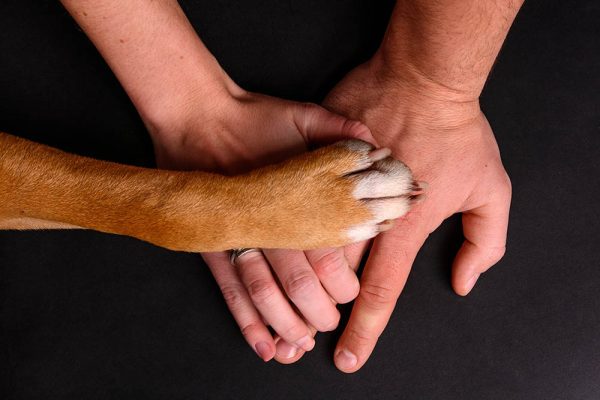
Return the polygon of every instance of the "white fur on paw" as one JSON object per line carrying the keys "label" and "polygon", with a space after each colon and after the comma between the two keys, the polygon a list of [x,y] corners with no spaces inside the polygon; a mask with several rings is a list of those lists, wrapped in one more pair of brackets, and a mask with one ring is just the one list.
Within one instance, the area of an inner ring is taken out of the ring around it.
{"label": "white fur on paw", "polygon": [[335,143],[336,145],[345,147],[355,153],[359,153],[360,158],[351,170],[345,172],[348,173],[352,173],[358,171],[365,170],[373,165],[373,160],[369,157],[369,153],[374,149],[374,146],[366,142],[359,140],[346,140]]}
{"label": "white fur on paw", "polygon": [[361,140],[354,139],[352,140],[346,140],[337,142],[336,145],[342,146],[347,148],[355,152],[359,152],[367,154],[369,152],[374,149],[374,146],[366,142]]}
{"label": "white fur on paw", "polygon": [[360,173],[356,173],[351,177],[357,182],[353,194],[355,199],[363,201],[372,213],[372,219],[366,223],[354,226],[347,231],[347,235],[351,241],[355,242],[369,239],[375,236],[388,226],[381,225],[384,221],[397,219],[406,214],[410,209],[413,198],[411,194],[415,189],[415,184],[410,169],[401,162],[391,158],[387,158],[382,160],[375,162],[370,170]]}
{"label": "white fur on paw", "polygon": [[356,242],[369,239],[380,233],[385,226],[381,225],[382,222],[398,218],[406,214],[410,208],[410,199],[406,197],[395,197],[367,201],[367,206],[371,211],[373,215],[373,219],[366,223],[352,227],[347,231],[347,235],[352,242]]}
{"label": "white fur on paw", "polygon": [[373,169],[356,175],[352,178],[357,181],[353,194],[356,199],[370,199],[401,196],[409,194],[413,188],[413,180],[411,172],[407,166],[401,162],[390,158],[386,158],[373,164]]}
{"label": "white fur on paw", "polygon": [[367,202],[367,206],[373,214],[375,223],[377,223],[398,218],[406,214],[410,209],[410,200],[405,197],[392,197],[394,198],[389,198],[374,200],[370,200]]}
{"label": "white fur on paw", "polygon": [[379,229],[376,223],[372,223],[355,226],[351,228],[347,231],[347,235],[352,243],[358,242],[373,238],[379,233]]}

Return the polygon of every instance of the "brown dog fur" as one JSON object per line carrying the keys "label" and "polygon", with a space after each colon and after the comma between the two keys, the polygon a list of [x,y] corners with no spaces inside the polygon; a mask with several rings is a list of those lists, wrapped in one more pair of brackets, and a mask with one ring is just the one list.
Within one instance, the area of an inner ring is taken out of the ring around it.
{"label": "brown dog fur", "polygon": [[[73,155],[0,132],[0,229],[48,229],[87,228],[109,233],[132,236],[170,249],[195,252],[247,247],[307,249],[342,245],[358,238],[347,233],[354,227],[372,224],[375,228],[371,236],[384,228],[368,198],[356,198],[356,187],[377,160],[372,158],[372,147],[361,141],[343,142],[308,153],[279,164],[265,167],[240,176],[230,177],[203,172],[180,172],[133,167]],[[392,196],[377,194],[378,198],[403,198],[408,204],[411,192],[417,189],[407,168],[400,182],[405,188],[393,191]]]}

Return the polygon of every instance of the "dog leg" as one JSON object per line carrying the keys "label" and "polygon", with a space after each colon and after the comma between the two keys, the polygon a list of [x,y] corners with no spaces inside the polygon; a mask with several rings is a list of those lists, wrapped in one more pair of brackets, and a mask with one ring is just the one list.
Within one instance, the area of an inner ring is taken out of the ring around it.
{"label": "dog leg", "polygon": [[0,229],[60,229],[80,227],[110,233],[132,236],[173,250],[192,251],[214,251],[237,247],[270,247],[302,249],[340,245],[372,237],[389,226],[388,221],[406,213],[419,190],[407,166],[388,157],[389,151],[382,149],[374,150],[369,144],[359,141],[342,142],[244,175],[229,177],[203,172],[183,172],[138,168],[68,154],[52,148],[0,133]]}

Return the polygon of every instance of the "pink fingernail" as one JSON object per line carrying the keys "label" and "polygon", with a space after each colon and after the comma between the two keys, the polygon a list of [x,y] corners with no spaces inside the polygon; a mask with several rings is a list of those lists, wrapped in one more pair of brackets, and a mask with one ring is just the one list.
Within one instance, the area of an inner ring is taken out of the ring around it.
{"label": "pink fingernail", "polygon": [[298,351],[297,347],[293,345],[288,343],[282,339],[277,342],[276,347],[276,351],[277,355],[283,358],[288,359],[295,357]]}
{"label": "pink fingernail", "polygon": [[259,357],[265,361],[265,362],[270,360],[272,358],[271,353],[271,349],[268,343],[264,342],[258,342],[255,346],[255,350]]}
{"label": "pink fingernail", "polygon": [[342,370],[352,370],[357,364],[357,357],[352,353],[346,349],[343,349],[337,353],[335,357],[335,362],[338,367]]}
{"label": "pink fingernail", "polygon": [[315,342],[313,338],[309,335],[306,335],[306,336],[296,341],[296,345],[306,351],[310,351],[314,348]]}

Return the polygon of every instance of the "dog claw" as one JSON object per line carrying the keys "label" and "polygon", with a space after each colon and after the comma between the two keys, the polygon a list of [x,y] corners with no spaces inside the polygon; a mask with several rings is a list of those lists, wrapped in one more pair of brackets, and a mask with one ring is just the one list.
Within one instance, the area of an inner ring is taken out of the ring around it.
{"label": "dog claw", "polygon": [[422,194],[417,194],[409,196],[408,199],[411,206],[422,202],[426,199],[426,195],[421,193]]}
{"label": "dog claw", "polygon": [[370,152],[368,156],[370,161],[373,162],[373,163],[384,159],[391,155],[391,150],[388,148],[380,148],[374,150]]}
{"label": "dog claw", "polygon": [[380,232],[384,232],[389,230],[393,228],[395,224],[395,221],[393,220],[386,220],[378,224],[379,233]]}
{"label": "dog claw", "polygon": [[427,182],[421,181],[413,181],[412,184],[412,191],[416,192],[425,191],[427,188],[428,190],[429,185]]}

